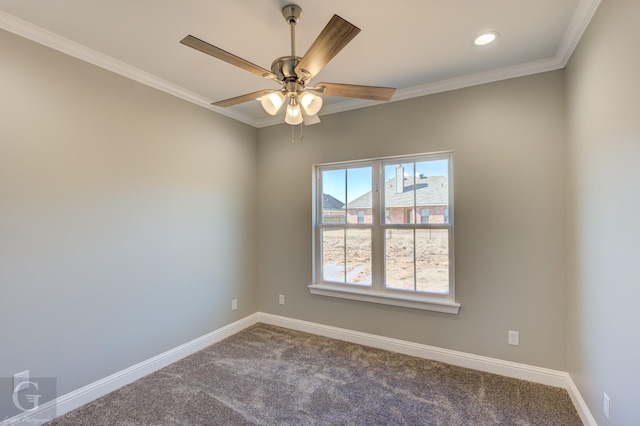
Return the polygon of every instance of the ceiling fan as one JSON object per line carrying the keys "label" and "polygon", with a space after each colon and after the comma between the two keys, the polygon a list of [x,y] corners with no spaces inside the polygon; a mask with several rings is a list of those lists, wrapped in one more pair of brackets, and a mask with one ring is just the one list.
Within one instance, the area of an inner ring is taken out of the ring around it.
{"label": "ceiling fan", "polygon": [[318,83],[314,86],[307,85],[311,79],[359,33],[360,29],[337,15],[333,16],[303,57],[296,56],[295,27],[302,15],[302,8],[294,3],[282,7],[282,15],[290,26],[291,38],[291,55],[277,58],[273,61],[270,71],[223,50],[191,35],[187,35],[180,43],[195,49],[243,69],[261,77],[275,81],[281,85],[280,90],[267,89],[216,102],[211,105],[227,107],[260,98],[264,110],[271,115],[275,115],[286,102],[285,122],[292,125],[303,123],[307,125],[314,124],[320,121],[317,115],[323,104],[322,97],[316,95],[345,97],[381,101],[389,101],[395,92],[395,88],[333,83]]}

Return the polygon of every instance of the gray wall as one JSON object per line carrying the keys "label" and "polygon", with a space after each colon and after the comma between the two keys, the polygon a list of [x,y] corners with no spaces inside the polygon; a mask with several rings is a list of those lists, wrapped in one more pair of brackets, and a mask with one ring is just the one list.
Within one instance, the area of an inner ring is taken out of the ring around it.
{"label": "gray wall", "polygon": [[[565,116],[563,70],[321,117],[324,123],[305,128],[304,140],[291,144],[291,128],[285,125],[259,129],[259,271],[260,311],[507,360],[561,370],[566,368],[565,207]],[[311,281],[312,243],[312,164],[443,150],[454,150],[455,204],[456,298],[462,305],[459,316],[310,295],[307,288]],[[520,347],[507,346],[507,330],[520,331]],[[285,294],[287,304],[278,306],[278,294]]]}
{"label": "gray wall", "polygon": [[[569,186],[568,243],[568,293],[569,297],[568,346],[568,370],[599,425],[638,425],[640,415],[638,384],[640,380],[640,310],[636,305],[640,299],[640,264],[638,260],[640,235],[640,83],[640,50],[637,45],[640,38],[640,3],[636,0],[603,1],[567,68],[567,78]],[[611,397],[611,420],[604,419],[602,405],[604,391]]]}
{"label": "gray wall", "polygon": [[[640,203],[638,194],[640,146],[640,85],[639,30],[640,3],[634,0],[604,1],[565,72],[548,73],[322,117],[324,123],[305,129],[305,139],[292,145],[289,125],[254,129],[12,35],[0,32],[0,378],[30,368],[32,376],[56,376],[62,395],[259,310],[282,315],[512,361],[569,371],[599,424],[633,424],[640,416],[637,401],[640,315],[633,305],[640,297],[638,254]],[[312,164],[443,150],[454,150],[456,202],[456,292],[463,309],[457,316],[310,295],[306,286],[311,282],[311,176]],[[612,398],[612,419],[608,423],[601,414],[603,391]],[[506,333],[509,329],[521,332],[521,347],[508,347]],[[239,310],[231,312],[230,299],[239,298]],[[286,305],[277,305],[278,294],[286,295]],[[10,388],[1,387],[0,398],[6,398]]]}
{"label": "gray wall", "polygon": [[[0,30],[0,378],[29,368],[33,377],[57,377],[60,395],[112,374],[257,311],[257,253],[255,247],[257,133],[255,129]],[[239,298],[239,310],[231,312],[231,298]],[[2,385],[0,398],[6,399],[11,386]]]}

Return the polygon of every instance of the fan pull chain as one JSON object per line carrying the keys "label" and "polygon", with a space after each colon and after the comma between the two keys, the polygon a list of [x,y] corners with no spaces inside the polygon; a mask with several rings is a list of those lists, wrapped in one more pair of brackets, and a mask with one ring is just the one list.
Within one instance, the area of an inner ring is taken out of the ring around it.
{"label": "fan pull chain", "polygon": [[[295,126],[293,125],[291,125],[291,133],[292,131],[291,139],[291,143],[292,145],[295,144]],[[304,138],[304,125],[302,122],[300,125],[300,132],[299,139],[301,142]]]}

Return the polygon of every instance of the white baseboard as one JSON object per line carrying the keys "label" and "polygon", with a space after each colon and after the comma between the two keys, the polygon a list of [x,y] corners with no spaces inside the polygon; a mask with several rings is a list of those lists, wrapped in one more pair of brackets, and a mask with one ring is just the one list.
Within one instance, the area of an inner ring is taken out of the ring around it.
{"label": "white baseboard", "polygon": [[557,387],[567,388],[567,380],[568,374],[565,372],[537,367],[456,351],[360,332],[264,313],[259,313],[259,322],[265,323],[359,344],[431,360],[439,361],[454,365],[506,376],[530,381]]}
{"label": "white baseboard", "polygon": [[57,398],[53,401],[41,405],[37,408],[0,422],[0,426],[28,425],[32,426],[41,425],[55,417],[60,416],[141,378],[147,375],[167,366],[208,346],[229,337],[258,322],[259,314],[256,313],[214,331],[121,371]]}
{"label": "white baseboard", "polygon": [[567,372],[543,368],[456,351],[381,336],[310,322],[264,313],[258,313],[258,322],[264,323],[368,346],[426,359],[439,361],[454,365],[505,376],[534,382],[566,389],[584,424],[590,426],[598,426],[577,388]]}
{"label": "white baseboard", "polygon": [[570,375],[568,375],[568,385],[567,390],[570,396],[575,407],[579,414],[584,425],[591,426],[598,426],[593,416],[590,412],[587,405]]}
{"label": "white baseboard", "polygon": [[259,322],[323,336],[354,343],[473,369],[562,388],[567,390],[584,424],[590,426],[597,425],[586,404],[568,373],[440,348],[341,328],[264,313],[258,312],[147,360],[62,396],[35,409],[4,421],[0,422],[0,426],[31,425],[41,425],[55,416],[60,416],[132,382],[243,330]]}

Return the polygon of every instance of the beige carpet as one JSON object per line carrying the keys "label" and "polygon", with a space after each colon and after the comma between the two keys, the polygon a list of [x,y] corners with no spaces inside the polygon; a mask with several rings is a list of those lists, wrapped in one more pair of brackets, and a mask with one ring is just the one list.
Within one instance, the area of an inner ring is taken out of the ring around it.
{"label": "beige carpet", "polygon": [[52,425],[368,425],[583,425],[565,390],[371,348],[263,324],[257,324],[231,337],[52,421]]}

